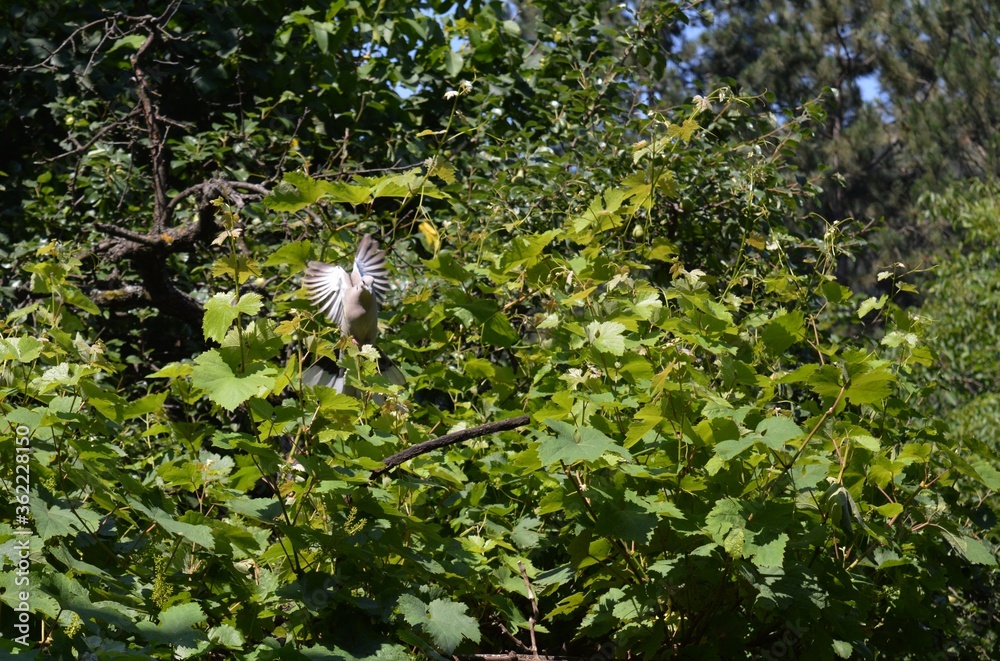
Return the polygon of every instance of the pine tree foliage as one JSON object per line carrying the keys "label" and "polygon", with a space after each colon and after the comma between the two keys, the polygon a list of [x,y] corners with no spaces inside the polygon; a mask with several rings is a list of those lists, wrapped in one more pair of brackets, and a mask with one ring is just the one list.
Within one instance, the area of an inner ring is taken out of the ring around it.
{"label": "pine tree foliage", "polygon": [[827,117],[815,140],[798,154],[805,176],[815,179],[825,189],[818,211],[826,218],[854,217],[861,227],[877,222],[887,228],[875,240],[878,264],[852,274],[858,283],[872,288],[875,274],[883,265],[900,260],[914,267],[927,264],[939,257],[934,242],[946,226],[913,226],[917,199],[924,190],[944,191],[950,183],[974,177],[990,181],[998,176],[997,126],[1000,121],[1000,49],[996,36],[1000,31],[994,3],[978,0],[953,2],[893,0],[839,0],[835,2],[765,2],[710,2],[712,20],[694,34],[683,53],[696,84],[709,86],[728,79],[746,94],[766,94],[776,112],[789,113],[805,101],[824,95]]}

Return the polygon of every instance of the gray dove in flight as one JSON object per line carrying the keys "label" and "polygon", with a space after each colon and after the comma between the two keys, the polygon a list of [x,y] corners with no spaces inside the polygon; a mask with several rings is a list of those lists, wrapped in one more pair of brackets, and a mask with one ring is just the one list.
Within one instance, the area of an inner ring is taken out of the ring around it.
{"label": "gray dove in flight", "polygon": [[[330,322],[336,325],[359,345],[376,345],[378,334],[378,313],[389,289],[389,276],[385,252],[371,235],[364,235],[358,244],[352,270],[348,272],[342,267],[314,261],[308,263],[304,279],[308,297],[318,311],[322,312]],[[322,357],[304,372],[302,378],[304,385],[321,385],[334,388],[338,391],[360,397],[356,389],[346,386],[344,370],[328,358]],[[393,383],[403,386],[403,374],[380,349],[379,370]]]}

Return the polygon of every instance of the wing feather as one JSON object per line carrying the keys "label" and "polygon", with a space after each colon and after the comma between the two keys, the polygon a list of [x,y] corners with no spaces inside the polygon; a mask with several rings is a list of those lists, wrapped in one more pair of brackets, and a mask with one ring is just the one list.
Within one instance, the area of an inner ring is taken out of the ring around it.
{"label": "wing feather", "polygon": [[341,327],[343,319],[344,290],[347,285],[348,275],[342,267],[327,264],[315,261],[310,261],[307,266],[304,279],[309,300],[334,324]]}
{"label": "wing feather", "polygon": [[378,304],[382,304],[389,290],[389,275],[385,251],[380,249],[379,243],[370,235],[364,235],[360,241],[357,249],[353,269],[354,282],[359,282],[365,275],[373,278],[372,290]]}

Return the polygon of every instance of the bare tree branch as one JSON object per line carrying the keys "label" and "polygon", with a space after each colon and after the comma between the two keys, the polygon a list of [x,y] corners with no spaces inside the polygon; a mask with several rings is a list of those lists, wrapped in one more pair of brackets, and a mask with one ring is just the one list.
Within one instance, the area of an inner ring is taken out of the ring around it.
{"label": "bare tree branch", "polygon": [[418,456],[456,443],[502,431],[510,430],[527,424],[531,418],[528,414],[493,422],[444,435],[407,448],[382,460],[384,467],[373,470],[370,476],[371,481],[386,473],[405,462]]}
{"label": "bare tree branch", "polygon": [[167,200],[168,176],[167,161],[164,140],[158,121],[159,112],[153,103],[150,83],[142,64],[143,57],[158,40],[159,31],[150,19],[146,22],[148,33],[145,40],[131,59],[136,82],[136,91],[145,120],[152,160],[152,175],[154,200],[153,233],[159,234],[167,225],[168,217]]}
{"label": "bare tree branch", "polygon": [[[94,227],[113,237],[98,244],[93,252],[111,262],[129,259],[141,279],[141,287],[130,286],[108,290],[93,290],[92,297],[99,306],[121,308],[131,305],[151,305],[165,314],[197,325],[201,323],[202,307],[197,300],[174,285],[165,260],[168,254],[192,250],[197,244],[210,242],[215,232],[213,198],[222,197],[231,200],[241,209],[245,204],[247,196],[259,199],[270,192],[262,185],[246,182],[211,179],[186,189],[171,199],[164,208],[164,221],[159,232],[152,230],[145,234],[107,223],[95,223]],[[192,194],[197,194],[199,198],[198,219],[179,226],[162,226],[169,224],[178,204]],[[251,191],[249,196],[238,194],[236,190]]]}

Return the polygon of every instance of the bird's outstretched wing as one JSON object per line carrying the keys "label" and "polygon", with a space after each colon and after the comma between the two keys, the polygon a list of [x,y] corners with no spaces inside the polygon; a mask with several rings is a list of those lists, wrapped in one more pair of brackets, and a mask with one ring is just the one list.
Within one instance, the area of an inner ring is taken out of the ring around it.
{"label": "bird's outstretched wing", "polygon": [[342,267],[315,261],[310,261],[307,266],[304,279],[309,300],[326,316],[328,320],[340,327],[343,323],[344,297],[344,290],[351,286],[350,277]]}
{"label": "bird's outstretched wing", "polygon": [[371,288],[377,303],[381,306],[384,301],[389,289],[389,276],[385,251],[380,249],[379,244],[371,235],[364,235],[358,245],[353,268],[352,279],[355,284],[360,283],[364,277],[371,276],[373,281]]}

